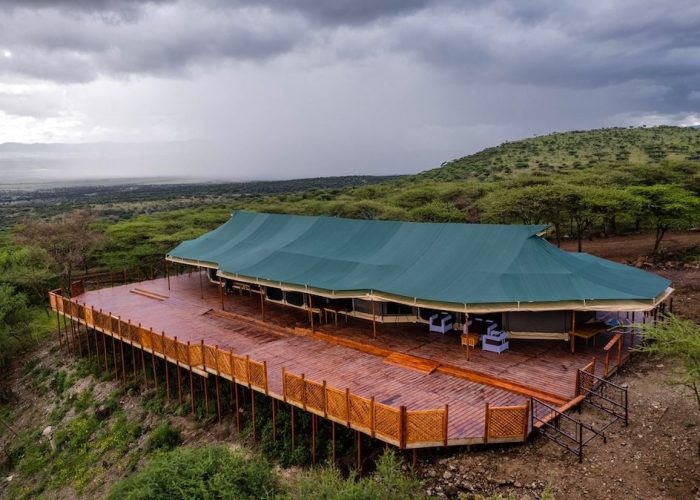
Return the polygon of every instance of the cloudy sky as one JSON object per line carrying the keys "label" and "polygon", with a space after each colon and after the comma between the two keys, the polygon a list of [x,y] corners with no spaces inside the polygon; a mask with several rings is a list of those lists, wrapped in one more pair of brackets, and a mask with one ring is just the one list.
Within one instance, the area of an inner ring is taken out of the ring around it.
{"label": "cloudy sky", "polygon": [[[124,151],[133,148],[129,161],[94,163],[90,175],[106,176],[175,174],[223,178],[283,178],[320,175],[410,173],[436,166],[442,162],[508,140],[557,131],[618,125],[663,124],[695,125],[700,123],[700,3],[696,0],[539,0],[517,1],[323,0],[1,0],[0,5],[0,142],[119,143]],[[145,156],[137,144],[151,143]]]}

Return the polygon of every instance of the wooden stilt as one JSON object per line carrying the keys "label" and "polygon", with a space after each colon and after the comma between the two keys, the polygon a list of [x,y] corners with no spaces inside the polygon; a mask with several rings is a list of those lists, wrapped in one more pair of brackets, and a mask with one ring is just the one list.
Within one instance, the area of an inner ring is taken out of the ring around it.
{"label": "wooden stilt", "polygon": [[317,418],[316,414],[312,414],[312,464],[315,465],[316,463],[316,434]]}
{"label": "wooden stilt", "polygon": [[256,442],[256,426],[255,403],[255,391],[251,388],[250,387],[251,405],[252,427],[252,431],[253,441]]}
{"label": "wooden stilt", "polygon": [[72,353],[73,351],[73,347],[72,343],[70,339],[68,324],[65,313],[62,316],[63,325],[63,329],[65,333],[65,336],[66,344],[68,347],[68,351]]}
{"label": "wooden stilt", "polygon": [[[206,416],[208,419],[209,413],[208,387],[208,377],[202,376],[202,382],[204,391],[205,403],[205,408]],[[203,368],[205,373],[207,372],[205,350],[204,344],[204,340],[202,338],[201,343],[202,356],[203,364]]]}
{"label": "wooden stilt", "polygon": [[219,286],[220,290],[221,306],[222,310],[225,310],[224,301],[224,289],[223,282],[221,277],[219,277]]}
{"label": "wooden stilt", "polygon": [[[140,350],[142,367],[144,382],[146,389],[148,389],[148,383],[146,367],[145,360],[145,348],[142,344]],[[141,329],[141,325],[139,322],[138,328],[139,326],[139,332]]]}
{"label": "wooden stilt", "polygon": [[133,339],[133,333],[132,329],[131,320],[128,320],[127,324],[129,339],[131,350],[131,360],[133,376],[135,382],[137,378],[136,363],[136,356],[134,344]]}
{"label": "wooden stilt", "polygon": [[[179,361],[179,351],[176,360],[177,379],[178,395],[178,404],[182,406],[182,392],[181,375],[181,371]],[[178,346],[177,335],[174,338],[175,345]]]}
{"label": "wooden stilt", "polygon": [[71,323],[78,346],[79,354],[82,358],[83,355],[82,342],[80,335],[79,322],[72,319],[71,318]]}
{"label": "wooden stilt", "polygon": [[[108,371],[107,348],[106,350],[106,333],[104,332],[104,328],[103,326],[102,337],[103,343],[104,365],[105,371]],[[103,319],[104,317],[103,313],[101,308],[100,311],[100,315]]]}
{"label": "wooden stilt", "polygon": [[276,442],[276,401],[274,398],[270,398],[271,404],[272,429],[272,436],[273,442]]}
{"label": "wooden stilt", "polygon": [[165,333],[166,332],[162,331],[161,336],[161,346],[163,353],[164,359],[164,363],[166,386],[166,403],[169,404],[170,402],[170,397],[169,374],[169,368],[167,355],[165,347],[165,343],[164,339],[165,337]]}
{"label": "wooden stilt", "polygon": [[361,435],[359,431],[356,431],[356,468],[358,472],[361,470]]}
{"label": "wooden stilt", "polygon": [[263,288],[261,286],[260,289],[260,294],[261,314],[261,318],[264,322],[265,315],[264,304],[264,298],[265,292]]}
{"label": "wooden stilt", "polygon": [[124,352],[123,345],[124,345],[122,333],[122,324],[121,317],[119,317],[118,322],[118,334],[120,338],[119,342],[120,350],[121,365],[122,375],[122,383],[126,385],[125,367],[124,356]]}
{"label": "wooden stilt", "polygon": [[235,389],[235,399],[236,423],[237,431],[240,432],[241,428],[240,422],[240,418],[239,397],[238,384],[234,383]]}
{"label": "wooden stilt", "polygon": [[[154,387],[157,393],[158,387],[157,373],[156,366],[156,360],[155,349],[152,345],[151,350],[152,369],[154,381]],[[151,335],[152,343],[155,344],[155,334],[152,328],[150,330]]]}
{"label": "wooden stilt", "polygon": [[417,450],[415,447],[412,451],[412,466],[415,470],[415,468],[417,464]]}
{"label": "wooden stilt", "polygon": [[[85,318],[85,334],[88,357],[88,359],[91,363],[92,359],[92,355],[91,350],[90,339],[89,330],[87,325],[87,321]],[[83,304],[83,307],[85,311],[85,304]]]}
{"label": "wooden stilt", "polygon": [[372,311],[372,320],[373,334],[373,338],[377,338],[376,327],[376,320],[375,307],[375,303],[373,299],[372,299],[371,303]]}
{"label": "wooden stilt", "polygon": [[332,463],[335,464],[336,460],[336,422],[332,420],[331,424],[332,442]]}
{"label": "wooden stilt", "polygon": [[571,331],[570,335],[571,353],[574,353],[575,349],[575,311],[572,311],[572,320]]}
{"label": "wooden stilt", "polygon": [[291,447],[293,451],[295,448],[295,408],[293,405],[289,405],[291,406]]}
{"label": "wooden stilt", "polygon": [[308,294],[309,306],[309,318],[311,327],[312,335],[314,332],[315,328],[314,324],[313,309],[313,305],[312,298],[311,294]]}
{"label": "wooden stilt", "polygon": [[217,416],[219,424],[221,424],[221,407],[220,402],[219,381],[220,375],[219,364],[218,359],[219,361],[219,350],[218,345],[215,346],[216,358],[216,369],[217,375],[215,381],[216,398],[217,410]]}
{"label": "wooden stilt", "polygon": [[[117,362],[116,345],[115,335],[114,332],[111,332],[112,346],[112,354],[114,369],[115,377],[115,381],[119,381],[119,371]],[[111,325],[112,316],[110,311],[109,315],[109,320]],[[112,330],[112,328],[109,329]]]}
{"label": "wooden stilt", "polygon": [[191,406],[191,413],[193,417],[195,414],[195,402],[194,395],[193,378],[193,374],[190,356],[190,341],[187,341],[187,362],[189,370],[189,384],[190,388]]}
{"label": "wooden stilt", "polygon": [[199,275],[200,293],[201,299],[204,299],[203,276],[202,278],[202,269],[200,266],[199,271]]}
{"label": "wooden stilt", "polygon": [[63,350],[63,346],[62,335],[60,324],[60,316],[57,310],[56,311],[57,331],[58,334],[59,346],[60,349]]}

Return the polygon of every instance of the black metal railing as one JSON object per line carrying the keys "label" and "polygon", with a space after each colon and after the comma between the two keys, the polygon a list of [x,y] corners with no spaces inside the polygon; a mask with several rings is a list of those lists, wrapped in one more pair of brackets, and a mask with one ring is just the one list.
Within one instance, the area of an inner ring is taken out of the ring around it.
{"label": "black metal railing", "polygon": [[578,384],[578,394],[585,397],[583,403],[590,405],[614,417],[614,418],[606,427],[618,420],[622,420],[627,427],[629,418],[628,401],[628,392],[627,388],[613,383],[608,380],[579,369]]}
{"label": "black metal railing", "polygon": [[602,437],[605,443],[607,441],[605,435],[591,426],[584,423],[560,411],[556,408],[536,398],[531,398],[531,428],[539,430],[540,434],[578,457],[580,463],[583,459],[583,450],[585,445],[596,437]]}

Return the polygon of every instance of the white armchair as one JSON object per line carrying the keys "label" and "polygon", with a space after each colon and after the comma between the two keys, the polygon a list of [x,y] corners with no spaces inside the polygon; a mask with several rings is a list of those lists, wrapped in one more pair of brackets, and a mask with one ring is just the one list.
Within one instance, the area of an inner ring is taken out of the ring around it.
{"label": "white armchair", "polygon": [[437,313],[429,317],[429,331],[435,332],[444,334],[453,329],[453,320],[452,315],[445,313]]}

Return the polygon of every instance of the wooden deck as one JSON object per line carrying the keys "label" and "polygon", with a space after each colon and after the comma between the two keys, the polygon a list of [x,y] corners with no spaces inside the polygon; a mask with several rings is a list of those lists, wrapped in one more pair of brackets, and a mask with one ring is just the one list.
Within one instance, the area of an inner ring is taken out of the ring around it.
{"label": "wooden deck", "polygon": [[427,325],[381,324],[376,340],[372,338],[371,322],[350,318],[348,325],[344,322],[316,325],[315,334],[311,333],[308,312],[266,302],[263,322],[259,295],[226,295],[222,312],[219,288],[204,281],[201,289],[199,274],[193,273],[170,278],[170,291],[166,278],[88,292],[75,298],[81,303],[166,334],[181,341],[204,342],[267,363],[270,395],[282,398],[282,369],[340,388],[349,388],[351,392],[387,405],[404,406],[412,410],[441,408],[449,404],[448,444],[483,443],[486,402],[492,407],[523,405],[530,394],[562,405],[575,397],[576,373],[595,357],[602,358],[597,367],[602,367],[604,337],[599,341],[597,348],[587,347],[580,340],[575,354],[569,353],[569,344],[561,341],[511,340],[510,349],[501,354],[472,350],[468,360],[456,332],[446,335],[428,333]]}

